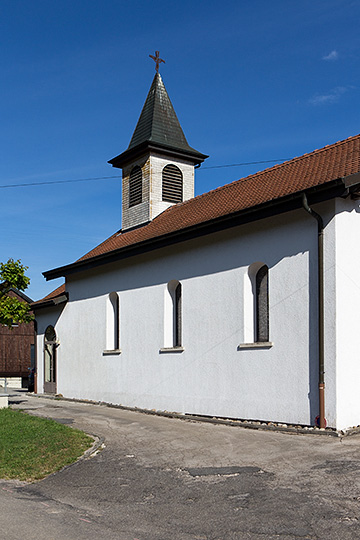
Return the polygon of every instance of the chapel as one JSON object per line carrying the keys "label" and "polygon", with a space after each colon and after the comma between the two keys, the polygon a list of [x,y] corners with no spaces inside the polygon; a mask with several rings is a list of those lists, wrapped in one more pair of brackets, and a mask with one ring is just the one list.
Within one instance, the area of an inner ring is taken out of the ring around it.
{"label": "chapel", "polygon": [[356,135],[194,197],[194,172],[207,157],[189,145],[157,69],[128,148],[108,162],[122,171],[122,228],[75,262],[43,272],[47,280],[63,277],[65,284],[32,305],[37,320],[36,391],[162,413],[224,418],[265,423],[272,422],[345,431],[360,424],[360,409],[358,343],[360,292],[360,203],[360,135]]}

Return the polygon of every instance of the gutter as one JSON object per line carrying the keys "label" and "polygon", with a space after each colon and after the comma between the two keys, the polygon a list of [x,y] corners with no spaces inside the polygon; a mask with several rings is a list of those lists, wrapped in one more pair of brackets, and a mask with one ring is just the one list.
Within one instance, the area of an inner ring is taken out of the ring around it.
{"label": "gutter", "polygon": [[349,189],[351,195],[359,196],[360,192],[360,172],[357,173],[353,174],[343,178],[343,180],[345,188]]}
{"label": "gutter", "polygon": [[325,385],[324,352],[324,226],[322,217],[309,206],[306,194],[302,193],[302,204],[305,211],[317,221],[318,229],[318,313],[318,381],[319,403],[319,428],[326,428],[325,412]]}
{"label": "gutter", "polygon": [[54,298],[31,304],[32,311],[36,311],[44,308],[56,306],[60,304],[65,303],[68,301],[68,294],[67,292],[63,294]]}

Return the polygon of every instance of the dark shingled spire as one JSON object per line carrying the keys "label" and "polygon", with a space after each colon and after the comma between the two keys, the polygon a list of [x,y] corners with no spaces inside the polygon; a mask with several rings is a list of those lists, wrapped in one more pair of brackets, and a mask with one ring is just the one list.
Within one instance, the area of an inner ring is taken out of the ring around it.
{"label": "dark shingled spire", "polygon": [[160,74],[156,73],[136,127],[128,148],[133,148],[146,141],[150,141],[180,149],[194,152],[195,150],[189,146],[164,85]]}
{"label": "dark shingled spire", "polygon": [[144,151],[150,148],[159,150],[189,158],[196,163],[201,163],[207,156],[190,147],[185,137],[174,109],[166,90],[160,74],[156,73],[128,148],[125,152],[109,161],[114,167],[120,167],[125,163]]}

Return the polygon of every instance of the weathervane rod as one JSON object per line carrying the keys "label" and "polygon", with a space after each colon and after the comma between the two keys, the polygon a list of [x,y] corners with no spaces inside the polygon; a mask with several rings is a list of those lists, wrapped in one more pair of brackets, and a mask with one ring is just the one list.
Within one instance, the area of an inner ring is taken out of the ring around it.
{"label": "weathervane rod", "polygon": [[159,71],[159,64],[161,63],[165,63],[165,60],[161,59],[159,55],[159,51],[155,51],[155,56],[154,56],[150,54],[149,57],[150,57],[155,61],[156,67],[156,69],[155,67],[157,74]]}

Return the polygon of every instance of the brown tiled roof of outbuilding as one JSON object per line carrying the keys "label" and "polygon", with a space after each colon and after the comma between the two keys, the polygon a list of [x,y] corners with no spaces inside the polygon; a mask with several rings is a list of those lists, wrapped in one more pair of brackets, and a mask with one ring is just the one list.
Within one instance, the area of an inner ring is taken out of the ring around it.
{"label": "brown tiled roof of outbuilding", "polygon": [[170,207],[149,223],[136,229],[125,232],[117,232],[81,258],[81,261],[166,235],[192,227],[293,194],[360,172],[360,134],[347,139],[325,147],[228,184],[184,202]]}

